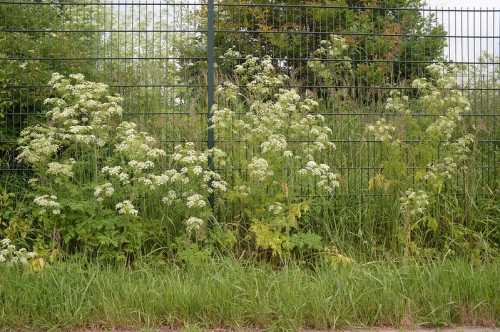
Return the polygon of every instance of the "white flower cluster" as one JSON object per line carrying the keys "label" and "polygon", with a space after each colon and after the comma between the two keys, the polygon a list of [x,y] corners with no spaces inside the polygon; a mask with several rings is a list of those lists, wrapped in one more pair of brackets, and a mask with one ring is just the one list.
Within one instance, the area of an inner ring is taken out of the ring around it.
{"label": "white flower cluster", "polygon": [[223,100],[227,102],[236,102],[238,98],[239,92],[238,86],[231,82],[225,82],[221,83],[223,84],[219,86],[216,91],[216,95]]}
{"label": "white flower cluster", "polygon": [[240,58],[242,56],[240,52],[235,49],[234,46],[230,48],[224,53],[225,54],[220,56],[221,59],[227,59],[232,60]]}
{"label": "white flower cluster", "polygon": [[429,198],[428,194],[424,191],[420,190],[416,191],[409,189],[404,193],[400,199],[401,203],[401,210],[403,214],[408,216],[415,217],[420,216],[424,214],[429,204]]}
{"label": "white flower cluster", "polygon": [[445,157],[442,161],[434,164],[429,164],[426,172],[423,178],[429,184],[435,188],[439,189],[446,180],[450,180],[453,174],[455,174],[457,169],[457,165],[451,157]]}
{"label": "white flower cluster", "polygon": [[268,96],[272,96],[273,92],[279,87],[281,87],[288,78],[286,75],[278,74],[274,66],[273,66],[271,57],[265,55],[262,59],[249,55],[246,58],[244,63],[236,66],[234,71],[243,83],[246,83],[246,87],[248,90],[254,97],[261,98]]}
{"label": "white flower cluster", "polygon": [[[294,192],[290,193],[287,184],[290,175],[299,171],[300,165],[308,161],[313,161],[326,151],[336,149],[331,140],[332,130],[324,125],[326,119],[320,114],[315,114],[319,105],[315,100],[301,97],[297,90],[284,88],[288,77],[279,74],[269,57],[263,58],[261,62],[257,57],[249,56],[243,64],[236,66],[235,72],[239,85],[221,85],[218,90],[220,95],[227,96],[232,100],[223,107],[218,105],[214,107],[213,127],[217,137],[224,137],[241,142],[241,148],[234,148],[238,151],[252,151],[252,157],[242,169],[247,171],[252,183],[242,192],[238,186],[232,189],[237,192],[236,197],[248,197],[260,191],[262,182],[272,178],[271,186],[280,186],[279,190],[283,190],[285,194],[293,196]],[[313,188],[331,193],[338,184],[337,176],[329,169],[316,176],[309,174],[309,180],[315,183]],[[333,39],[335,43],[343,40]],[[240,91],[237,86],[243,86]]]}
{"label": "white flower cluster", "polygon": [[175,146],[174,151],[172,158],[182,166],[190,166],[195,165],[206,164],[208,159],[207,153],[202,152],[195,149],[195,145],[191,142],[187,142],[187,143]]}
{"label": "white flower cluster", "polygon": [[385,109],[386,111],[390,112],[406,114],[410,114],[411,113],[409,103],[409,97],[405,95],[402,96],[400,91],[396,90],[392,90],[390,93],[390,97],[386,100]]}
{"label": "white flower cluster", "polygon": [[[396,117],[393,123],[389,123],[383,118],[366,128],[378,140],[389,144],[400,143],[394,136],[397,125],[405,130],[410,127],[417,128],[422,132],[419,138],[421,144],[430,148],[440,147],[439,159],[428,164],[426,171],[423,175],[417,177],[424,182],[419,184],[419,188],[426,188],[433,192],[440,192],[445,182],[451,179],[459,169],[465,169],[465,163],[471,151],[469,147],[474,142],[474,137],[469,134],[459,138],[455,138],[459,125],[462,120],[462,113],[470,111],[470,103],[457,88],[456,68],[442,64],[434,64],[426,67],[429,77],[415,79],[411,86],[418,90],[418,97],[413,102],[415,108],[432,116],[427,119],[435,119],[431,122],[419,120],[409,117],[401,117],[401,122]],[[401,197],[403,210],[413,215],[421,213],[428,203],[429,194],[422,190],[415,192],[411,190]],[[384,108],[388,111],[406,114],[410,114],[409,100],[408,96],[402,96],[400,92],[393,91]],[[409,144],[407,148],[411,151]]]}
{"label": "white flower cluster", "polygon": [[96,197],[97,201],[102,202],[106,196],[108,198],[112,196],[114,192],[114,189],[112,184],[108,182],[101,185],[96,186],[94,192],[94,196]]}
{"label": "white flower cluster", "polygon": [[167,194],[167,195],[162,198],[162,202],[168,206],[170,206],[174,204],[178,198],[177,194],[174,190],[170,190]]}
{"label": "white flower cluster", "polygon": [[44,164],[48,160],[57,153],[61,146],[57,133],[50,128],[43,127],[39,125],[34,125],[36,126],[26,128],[22,131],[18,142],[20,146],[19,149],[20,153],[17,157],[17,160],[26,162],[32,165]]}
{"label": "white flower cluster", "polygon": [[441,116],[427,128],[426,132],[432,137],[438,139],[449,140],[452,136],[453,132],[454,132],[457,125],[456,121],[445,116]]}
{"label": "white flower cluster", "polygon": [[393,142],[394,135],[396,128],[392,125],[388,123],[387,122],[385,118],[381,118],[381,119],[376,121],[375,124],[369,125],[367,127],[367,131],[372,134],[375,138],[377,140],[383,142]]}
{"label": "white flower cluster", "polygon": [[262,152],[265,153],[271,152],[272,153],[278,153],[284,151],[287,147],[287,142],[285,136],[281,134],[273,134],[268,137],[261,145]]}
{"label": "white flower cluster", "polygon": [[203,196],[199,194],[194,194],[187,197],[187,202],[186,204],[188,208],[203,208],[207,205],[205,200]]}
{"label": "white flower cluster", "polygon": [[146,170],[154,168],[155,165],[154,162],[148,160],[144,161],[142,161],[132,160],[128,162],[128,164],[131,168],[137,172],[141,172]]}
{"label": "white flower cluster", "polygon": [[72,161],[47,164],[56,154],[67,146],[77,143],[83,148],[88,145],[93,148],[103,146],[123,112],[119,104],[121,97],[108,95],[108,87],[103,84],[84,81],[83,75],[75,74],[67,78],[62,75],[55,73],[49,83],[58,97],[45,99],[45,104],[51,108],[47,113],[47,123],[43,125],[36,125],[24,129],[19,140],[20,152],[17,159],[30,164],[40,172],[55,175],[71,176],[72,172],[69,165]]}
{"label": "white flower cluster", "polygon": [[430,74],[431,78],[435,80],[435,84],[438,88],[447,90],[455,88],[457,84],[456,74],[457,70],[455,66],[442,63],[435,63],[426,67],[427,72]]}
{"label": "white flower cluster", "polygon": [[[279,154],[280,164],[292,157],[309,160],[314,158],[313,155],[322,151],[335,148],[334,144],[330,141],[331,129],[323,125],[325,120],[321,114],[310,114],[318,107],[318,103],[311,99],[302,99],[295,89],[283,89],[284,82],[287,78],[278,74],[272,63],[271,59],[265,58],[259,62],[257,58],[249,56],[244,63],[236,67],[236,72],[242,83],[246,83],[247,93],[240,93],[235,85],[230,88],[221,85],[221,91],[230,89],[233,96],[242,96],[242,103],[247,104],[248,112],[237,112],[231,109],[217,106],[214,109],[214,127],[217,136],[227,136],[233,138],[241,138],[242,141],[259,147],[266,160],[275,160]],[[305,142],[293,149],[289,148],[289,140]],[[251,162],[249,167],[259,166]],[[275,165],[268,165],[269,169]]]}
{"label": "white flower cluster", "polygon": [[185,222],[187,232],[190,233],[196,233],[200,231],[204,224],[204,221],[201,219],[197,217],[189,217]]}
{"label": "white flower cluster", "polygon": [[47,174],[58,176],[60,175],[68,177],[72,177],[73,175],[73,170],[72,172],[73,164],[75,163],[74,159],[70,158],[69,163],[67,163],[51,162],[47,164]]}
{"label": "white flower cluster", "polygon": [[269,164],[267,160],[262,158],[253,158],[251,162],[248,165],[248,169],[250,177],[260,182],[264,181],[266,178],[273,175],[273,171],[269,169]]}
{"label": "white flower cluster", "polygon": [[422,91],[424,91],[428,89],[431,85],[425,78],[418,78],[412,81],[412,88]]}
{"label": "white flower cluster", "polygon": [[115,146],[116,151],[120,152],[128,158],[134,160],[142,160],[155,159],[166,156],[166,154],[164,150],[154,147],[156,140],[145,132],[141,132],[137,131],[135,123],[129,122],[123,122],[117,128],[118,136],[117,134],[118,142]]}
{"label": "white flower cluster", "polygon": [[128,173],[124,172],[122,167],[120,166],[104,166],[101,170],[101,171],[104,175],[108,175],[111,177],[117,178],[121,183],[125,185],[130,183],[130,177]]}
{"label": "white flower cluster", "polygon": [[[462,163],[468,159],[470,155],[471,151],[471,146],[474,144],[475,138],[472,134],[467,134],[462,137],[458,138],[455,142],[451,143],[447,146],[450,150],[453,157],[458,163]],[[462,165],[462,167],[466,167],[466,165]]]}
{"label": "white flower cluster", "polygon": [[453,137],[462,119],[461,113],[470,111],[470,103],[456,87],[456,81],[455,68],[441,64],[436,64],[428,67],[427,69],[433,79],[426,88],[427,90],[421,98],[424,107],[430,112],[436,114],[442,114],[432,123],[428,126],[426,130],[429,140],[437,142],[445,148],[441,153],[441,159],[428,165],[426,175],[422,178],[435,189],[440,190],[444,182],[452,178],[457,172],[459,168],[466,168],[464,161],[468,158],[471,151],[469,147],[474,141],[473,135],[469,134],[459,138],[454,141]]}
{"label": "white flower cluster", "polygon": [[220,192],[226,192],[227,190],[228,185],[226,181],[222,180],[222,178],[218,173],[214,172],[207,171],[206,173],[205,171],[204,179],[207,185],[203,185],[202,188],[204,188],[210,193],[215,192],[213,191]]}
{"label": "white flower cluster", "polygon": [[60,205],[57,201],[57,196],[53,195],[41,195],[43,196],[38,196],[34,198],[34,203],[39,206],[43,208],[41,212],[45,214],[47,208],[49,210],[53,213],[52,214],[56,215],[60,214],[61,210],[60,209]]}
{"label": "white flower cluster", "polygon": [[465,162],[470,156],[471,151],[470,146],[474,141],[474,136],[470,134],[466,134],[465,136],[459,138],[454,142],[445,144],[445,148],[449,148],[447,152],[447,156],[443,157],[439,162],[427,164],[427,171],[423,178],[427,183],[435,188],[439,189],[446,180],[451,180],[453,175],[456,175],[459,169],[466,170],[468,165]]}
{"label": "white flower cluster", "polygon": [[328,127],[321,125],[325,122],[324,116],[317,114],[305,114],[298,120],[290,124],[290,128],[294,139],[299,140],[308,141],[302,144],[302,150],[307,157],[308,160],[312,158],[309,156],[317,152],[321,152],[328,149],[336,149],[335,145],[330,140],[332,130]]}
{"label": "white flower cluster", "polygon": [[184,167],[179,171],[175,169],[170,169],[158,176],[152,175],[150,176],[152,180],[155,184],[159,186],[166,185],[167,183],[174,184],[186,185],[190,183],[190,179],[188,175],[188,167]]}
{"label": "white flower cluster", "polygon": [[223,137],[223,133],[228,130],[231,134],[231,129],[233,129],[233,125],[235,126],[238,124],[233,124],[233,117],[234,113],[230,109],[226,108],[219,107],[218,105],[213,105],[213,114],[212,119],[213,127],[218,129],[216,133],[219,138],[219,136]]}
{"label": "white flower cluster", "polygon": [[0,264],[5,264],[11,266],[16,265],[20,265],[18,264],[24,265],[28,264],[30,260],[36,257],[36,253],[27,251],[28,250],[24,248],[18,249],[13,245],[9,239],[5,238],[0,241]]}
{"label": "white flower cluster", "polygon": [[130,200],[126,200],[119,203],[117,203],[115,207],[119,214],[125,215],[136,216],[138,215],[138,211],[134,206]]}
{"label": "white flower cluster", "polygon": [[338,175],[332,172],[329,166],[325,164],[319,164],[312,160],[307,162],[304,168],[300,169],[298,173],[303,176],[310,176],[314,178],[318,178],[317,184],[318,188],[325,191],[330,194],[333,194],[335,190],[340,184],[338,180]]}

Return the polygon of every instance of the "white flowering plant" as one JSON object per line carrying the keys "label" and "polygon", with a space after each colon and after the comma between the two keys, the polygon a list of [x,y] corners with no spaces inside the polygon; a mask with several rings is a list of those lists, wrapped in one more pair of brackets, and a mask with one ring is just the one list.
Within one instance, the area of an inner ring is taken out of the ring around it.
{"label": "white flowering plant", "polygon": [[2,238],[4,239],[0,239],[0,265],[4,264],[8,266],[22,265],[26,266],[37,256],[35,252],[28,251],[26,248],[18,248],[13,244],[11,240],[7,238]]}
{"label": "white flowering plant", "polygon": [[[400,210],[404,220],[401,235],[406,257],[418,250],[415,235],[417,229],[422,230],[420,244],[425,245],[424,239],[435,238],[442,239],[441,233],[454,226],[441,224],[433,214],[433,207],[438,200],[446,200],[454,196],[454,179],[458,176],[463,176],[474,156],[473,152],[475,137],[468,129],[461,115],[470,111],[470,103],[457,87],[456,69],[442,64],[434,64],[427,67],[428,77],[413,80],[412,85],[416,92],[416,97],[412,98],[397,91],[392,91],[385,105],[385,112],[392,114],[390,120],[384,117],[367,126],[366,132],[368,139],[380,142],[382,146],[381,170],[370,180],[370,190],[377,190],[401,192],[400,199]],[[437,236],[429,236],[429,232]],[[412,168],[415,172],[408,172]]]}
{"label": "white flowering plant", "polygon": [[45,101],[49,108],[46,122],[26,128],[21,134],[18,160],[27,164],[33,169],[35,176],[30,182],[33,189],[33,204],[47,234],[51,234],[51,240],[72,250],[109,251],[110,255],[121,253],[126,257],[144,247],[146,239],[153,238],[156,246],[177,234],[185,232],[197,237],[202,236],[208,219],[213,214],[207,198],[214,192],[224,192],[227,185],[218,174],[208,169],[207,160],[209,155],[219,156],[215,151],[198,151],[192,142],[176,146],[173,153],[168,155],[159,145],[157,140],[133,122],[122,120],[121,97],[109,94],[107,85],[87,81],[79,74],[68,76],[54,74],[49,83],[55,95]]}
{"label": "white flowering plant", "polygon": [[[175,145],[167,150],[158,139],[136,122],[124,120],[121,97],[110,93],[107,85],[88,81],[80,74],[65,76],[55,73],[50,82],[52,97],[46,100],[47,111],[45,120],[28,127],[20,135],[18,161],[32,168],[34,176],[30,181],[33,224],[39,231],[34,237],[48,247],[130,259],[140,251],[168,248],[172,252],[180,252],[183,248],[222,248],[260,255],[277,261],[293,256],[337,252],[335,240],[324,241],[316,230],[322,216],[331,217],[342,180],[334,165],[340,165],[347,155],[337,152],[333,140],[335,122],[327,123],[316,100],[303,97],[301,91],[289,87],[294,81],[280,70],[281,63],[268,57],[260,58],[249,56],[235,67],[234,74],[217,88],[218,103],[213,108],[212,128],[215,132],[216,148],[208,150],[190,142]],[[398,206],[403,222],[399,232],[407,256],[418,250],[418,246],[435,241],[441,230],[452,234],[455,221],[442,222],[433,213],[438,201],[453,198],[456,177],[464,172],[474,156],[475,137],[469,132],[461,116],[470,110],[469,103],[456,87],[452,69],[442,65],[428,67],[428,78],[413,81],[414,95],[406,96],[400,92],[391,92],[384,109],[391,114],[367,125],[364,133],[368,141],[380,143],[379,169],[369,181],[369,189],[399,195]],[[324,44],[326,52],[344,52],[343,41],[338,38]],[[232,50],[223,58],[241,57]],[[207,166],[213,161],[214,169]]]}
{"label": "white flowering plant", "polygon": [[[304,197],[315,195],[329,199],[333,198],[340,179],[330,165],[321,162],[321,155],[335,151],[335,145],[331,143],[332,130],[326,125],[324,117],[317,112],[318,102],[309,98],[304,98],[294,89],[285,88],[290,79],[278,70],[270,57],[258,58],[248,55],[244,62],[235,66],[233,82],[225,82],[218,87],[217,92],[220,102],[214,106],[213,127],[218,141],[232,141],[227,148],[221,144],[225,157],[216,165],[233,171],[230,189],[225,197],[227,204],[231,207],[232,225],[236,233],[241,234],[243,238],[252,238],[257,249],[282,258],[301,248],[320,250],[321,242],[319,235],[306,233],[308,228],[303,223],[312,203]],[[233,53],[228,53],[223,59],[230,59]]]}

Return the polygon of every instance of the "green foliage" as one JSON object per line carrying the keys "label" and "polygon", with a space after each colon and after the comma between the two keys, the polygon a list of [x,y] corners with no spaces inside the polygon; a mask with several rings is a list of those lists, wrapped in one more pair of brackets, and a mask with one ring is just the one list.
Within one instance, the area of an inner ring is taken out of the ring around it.
{"label": "green foliage", "polygon": [[12,4],[0,6],[0,28],[17,32],[2,33],[0,40],[0,56],[1,60],[0,80],[3,96],[0,102],[3,118],[7,109],[13,113],[22,113],[28,106],[39,105],[48,95],[35,91],[29,95],[29,100],[20,99],[19,90],[12,88],[7,89],[7,85],[11,86],[31,84],[40,85],[41,82],[47,82],[54,71],[69,72],[77,71],[86,74],[95,73],[95,67],[89,63],[83,63],[76,61],[46,61],[45,58],[81,58],[95,56],[96,49],[89,45],[98,45],[99,34],[88,33],[70,34],[59,32],[35,33],[24,33],[23,30],[35,29],[33,30],[95,29],[101,21],[101,7],[96,5],[76,6],[40,5],[41,6]]}
{"label": "green foliage", "polygon": [[[196,56],[205,49],[203,34],[185,34],[190,40],[158,33],[125,42],[119,34],[44,32],[37,33],[13,32],[0,35],[0,121],[7,120],[15,125],[2,127],[2,164],[20,163],[33,171],[33,178],[26,187],[27,194],[1,195],[0,235],[53,260],[63,254],[80,254],[131,263],[141,254],[174,255],[187,265],[200,265],[216,254],[257,257],[281,264],[293,259],[309,263],[321,261],[334,265],[351,264],[355,260],[398,258],[402,250],[416,258],[462,255],[479,262],[498,255],[499,231],[498,187],[491,187],[473,164],[491,152],[480,151],[479,138],[496,136],[486,124],[473,127],[459,116],[470,109],[467,101],[457,91],[444,66],[434,66],[422,79],[418,63],[437,60],[443,49],[443,32],[432,17],[424,17],[416,10],[395,11],[389,8],[416,7],[419,1],[391,0],[383,1],[312,1],[308,4],[332,4],[349,8],[280,8],[276,6],[218,7],[219,29],[244,29],[269,32],[215,35],[222,83],[217,90],[219,103],[213,110],[217,149],[208,151],[193,142],[205,136],[206,101],[191,88],[138,88],[125,95],[125,99],[111,94],[107,85],[86,81],[82,75],[54,75],[47,89],[27,93],[10,86],[46,82],[54,72],[82,72],[94,80],[124,84],[204,84],[205,64],[173,61],[105,61],[97,67],[86,61],[47,61],[47,58],[93,58],[102,47],[125,57]],[[144,30],[149,12],[118,20],[102,6],[0,5],[1,29],[102,29],[104,14],[113,26],[126,31],[131,23]],[[377,107],[386,93],[373,95],[355,87],[403,85],[412,80],[415,85],[408,97],[392,91],[383,110]],[[391,112],[367,128],[364,118],[327,116],[333,106],[337,112],[354,113]],[[474,86],[498,83],[480,62],[468,83]],[[354,88],[321,88],[319,92],[290,89],[291,84],[350,86]],[[497,92],[489,93],[487,108],[496,108]],[[275,33],[283,31],[321,31],[325,34],[297,34]],[[207,169],[208,158],[213,157],[219,174]],[[156,29],[170,29],[166,21],[154,22]],[[197,12],[198,24],[203,28],[205,13]],[[22,130],[19,151],[12,142]],[[131,121],[125,121],[123,113],[139,114]],[[293,318],[276,326],[294,326]],[[288,58],[278,63],[270,55]],[[36,120],[29,112],[42,113]],[[180,110],[190,115],[172,115]],[[187,142],[171,147],[171,142]],[[495,62],[485,56],[481,61]]]}
{"label": "green foliage", "polygon": [[[382,143],[384,151],[380,171],[370,181],[372,190],[377,187],[400,193],[402,225],[399,237],[404,246],[405,256],[432,253],[431,247],[435,249],[440,248],[451,254],[484,240],[481,234],[474,231],[468,220],[468,216],[461,211],[455,211],[455,215],[437,217],[435,214],[440,203],[456,200],[457,184],[452,180],[457,176],[463,176],[470,171],[469,163],[474,162],[475,154],[474,148],[475,138],[463,123],[462,114],[470,111],[470,103],[457,88],[454,68],[441,65],[432,65],[427,67],[429,78],[414,79],[413,87],[419,92],[414,100],[393,90],[385,105],[386,111],[396,113],[390,122],[383,117],[367,127],[368,134]],[[474,179],[465,176],[463,184],[466,188],[464,205],[473,205],[469,200],[470,195],[467,191]],[[476,259],[488,253],[476,251],[472,255]],[[408,176],[407,170],[411,167],[415,168],[414,176]]]}
{"label": "green foliage", "polygon": [[[153,34],[155,38],[137,38],[133,35],[133,43],[123,42],[123,34],[98,32],[108,30],[111,24],[118,30],[132,29],[130,25],[145,27],[148,23],[146,13],[120,19],[120,15],[114,6],[99,5],[99,3],[71,5],[75,1],[66,1],[66,4],[40,4],[36,2],[32,4],[1,4],[0,9],[0,29],[9,31],[0,35],[0,132],[2,168],[18,167],[15,160],[16,139],[24,127],[43,120],[43,115],[47,110],[43,103],[51,94],[51,89],[45,86],[55,71],[67,75],[78,72],[96,81],[127,85],[143,84],[146,78],[152,84],[175,84],[179,79],[176,64],[172,61],[98,61],[97,66],[93,58],[106,58],[113,54],[119,54],[124,58],[149,57],[152,50],[162,50],[162,54],[156,54],[157,57],[175,56],[171,46],[165,47],[165,36],[161,34]],[[126,93],[126,104],[140,115],[145,109],[166,107],[176,108],[174,99],[162,103],[150,101],[164,99],[165,90],[156,89],[134,89]],[[181,102],[193,95],[192,89],[177,89],[175,101]],[[175,37],[167,40],[174,44]],[[160,14],[165,16],[165,7]],[[181,44],[177,39],[175,44]]]}
{"label": "green foliage", "polygon": [[[21,134],[18,160],[27,164],[33,169],[35,177],[30,180],[33,214],[37,220],[38,234],[54,248],[62,248],[68,253],[82,252],[106,258],[131,259],[142,250],[151,249],[177,235],[184,220],[185,230],[181,233],[201,239],[207,220],[212,214],[207,202],[207,196],[214,190],[208,187],[209,182],[220,191],[224,191],[226,186],[218,174],[208,170],[206,164],[209,152],[203,153],[193,150],[193,143],[176,146],[174,154],[167,157],[166,152],[157,146],[157,141],[146,132],[139,131],[135,123],[122,120],[121,97],[109,95],[107,85],[85,81],[82,74],[63,76],[55,73],[49,83],[53,89],[54,97],[45,101],[50,107],[46,123],[27,127]],[[164,236],[160,235],[166,228],[166,220],[175,226]],[[153,246],[147,246],[153,237]]]}
{"label": "green foliage", "polygon": [[[36,3],[30,4],[1,4],[0,9],[0,30],[13,30],[9,32],[2,32],[0,36],[0,142],[1,168],[7,168],[16,167],[15,157],[16,141],[20,132],[26,125],[39,121],[39,114],[44,112],[43,101],[50,95],[50,91],[43,86],[55,71],[70,73],[79,72],[88,75],[96,76],[96,66],[89,61],[73,60],[95,57],[98,53],[101,41],[101,34],[85,32],[79,33],[51,32],[57,30],[95,30],[102,22],[102,8],[97,5],[66,6],[55,4],[45,4],[41,5]],[[50,60],[63,58],[68,60],[60,61]],[[34,30],[38,32],[23,32],[26,30]],[[3,184],[5,173],[1,178]]]}
{"label": "green foliage", "polygon": [[37,255],[32,252],[28,252],[26,248],[17,249],[16,246],[11,243],[10,239],[6,238],[4,239],[0,239],[0,265],[15,266],[20,266],[18,265],[24,266],[28,265],[30,260],[31,260]]}
{"label": "green foliage", "polygon": [[[469,170],[468,165],[475,160],[474,138],[463,124],[461,114],[469,109],[469,102],[456,90],[448,68],[440,65],[429,66],[429,78],[415,80],[416,98],[410,98],[393,91],[384,108],[395,115],[388,120],[381,118],[366,128],[366,139],[380,142],[379,169],[367,182],[368,190],[382,197],[400,197],[399,204],[388,198],[354,211],[349,209],[352,203],[342,199],[343,179],[324,161],[324,155],[334,156],[338,153],[332,139],[334,133],[318,110],[319,104],[311,98],[304,98],[295,90],[286,88],[288,77],[278,72],[269,58],[248,57],[244,63],[236,65],[232,82],[224,82],[216,91],[225,103],[214,106],[213,126],[218,141],[231,140],[231,145],[218,144],[218,149],[199,151],[193,143],[178,144],[169,155],[148,132],[140,130],[136,123],[122,120],[122,98],[109,94],[107,85],[87,81],[79,74],[67,77],[54,73],[51,83],[53,96],[45,101],[49,108],[45,123],[26,128],[21,134],[18,160],[30,166],[35,173],[30,182],[31,193],[24,202],[14,203],[8,194],[1,200],[5,207],[1,223],[1,232],[20,243],[29,245],[48,258],[77,253],[130,262],[143,253],[156,252],[175,256],[192,265],[217,253],[255,256],[281,264],[293,258],[307,262],[322,261],[338,264],[352,264],[353,249],[366,245],[369,257],[398,255],[402,246],[406,257],[433,257],[452,254],[469,256],[473,260],[488,259],[496,255],[495,217],[499,214],[492,201],[485,201],[484,215],[470,216],[476,201],[471,199],[461,208],[456,185],[451,179]],[[471,174],[465,179],[466,189],[478,187]],[[207,163],[210,156],[221,173],[208,170]],[[229,64],[234,60],[230,51],[223,60]],[[209,201],[213,194],[215,198],[213,208]],[[412,116],[425,112],[432,116]],[[316,66],[326,72],[329,67]]]}
{"label": "green foliage", "polygon": [[[262,60],[248,55],[245,62],[236,66],[234,72],[234,82],[227,82],[218,87],[217,92],[224,104],[214,106],[214,129],[218,140],[233,139],[232,148],[226,150],[222,147],[225,157],[222,166],[228,169],[241,169],[238,173],[234,172],[234,180],[225,198],[232,209],[231,223],[237,225],[238,229],[243,230],[242,239],[247,238],[247,231],[254,237],[256,247],[282,259],[289,256],[295,251],[320,251],[320,236],[306,236],[303,223],[312,203],[304,199],[306,192],[332,197],[339,184],[337,176],[328,165],[316,162],[322,154],[334,151],[335,147],[330,141],[331,129],[324,125],[325,118],[317,112],[318,103],[310,98],[303,98],[293,89],[286,89],[287,76],[279,73],[268,56]],[[226,64],[234,61],[234,53],[230,51],[222,58]]]}
{"label": "green foliage", "polygon": [[[306,1],[311,7],[293,7],[304,1],[294,0],[285,2],[292,7],[280,8],[272,0],[245,1],[223,0],[220,5],[243,4],[242,6],[217,6],[217,28],[223,30],[238,31],[238,33],[217,33],[215,39],[217,56],[224,54],[229,47],[237,50],[242,56],[253,55],[259,57],[269,55],[286,59],[287,70],[293,73],[295,78],[307,85],[319,83],[324,77],[312,75],[307,71],[307,61],[312,52],[319,49],[327,33],[336,33],[345,37],[347,48],[345,54],[333,57],[337,65],[349,64],[352,68],[352,78],[339,78],[329,84],[342,86],[342,82],[358,86],[379,86],[399,83],[419,77],[421,70],[418,63],[434,61],[440,58],[445,44],[445,32],[433,15],[424,15],[417,9],[423,3],[419,0],[347,1],[316,0]],[[354,96],[368,100],[371,96],[366,96],[368,89],[360,89]],[[202,9],[199,15],[202,28],[206,18],[206,10]],[[415,8],[415,10],[406,10],[398,11],[393,8]],[[263,6],[243,6],[249,3],[260,4]],[[263,33],[246,33],[241,31],[262,31]],[[309,34],[310,31],[323,32],[323,34]],[[322,9],[321,5],[332,5]],[[420,36],[432,36],[424,39]]]}

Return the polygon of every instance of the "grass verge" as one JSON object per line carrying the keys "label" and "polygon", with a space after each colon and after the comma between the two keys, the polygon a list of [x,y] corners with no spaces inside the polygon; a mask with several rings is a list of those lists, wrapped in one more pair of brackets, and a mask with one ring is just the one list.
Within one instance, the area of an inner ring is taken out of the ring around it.
{"label": "grass verge", "polygon": [[425,325],[440,326],[457,324],[496,326],[500,321],[500,260],[477,267],[461,261],[450,261],[443,263],[398,265],[387,263],[355,264],[349,266],[323,267],[312,270],[291,266],[278,270],[262,265],[245,264],[229,260],[220,260],[212,262],[189,266],[145,264],[132,270],[122,267],[105,267],[94,264],[74,263],[62,263],[50,266],[39,273],[0,267],[0,329],[64,329],[88,326],[121,326],[134,327],[177,326],[193,324],[204,327],[238,326],[256,326],[279,330],[293,330],[299,327],[307,327],[315,329],[372,326],[411,327]]}

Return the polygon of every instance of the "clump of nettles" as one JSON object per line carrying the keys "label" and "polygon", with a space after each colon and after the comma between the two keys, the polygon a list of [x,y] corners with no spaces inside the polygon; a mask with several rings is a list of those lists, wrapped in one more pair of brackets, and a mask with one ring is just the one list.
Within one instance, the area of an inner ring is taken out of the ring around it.
{"label": "clump of nettles", "polygon": [[27,265],[30,261],[36,257],[36,252],[31,252],[24,248],[17,249],[15,245],[13,245],[9,239],[5,238],[0,240],[0,264],[4,264],[9,266],[20,265]]}
{"label": "clump of nettles", "polygon": [[[248,227],[253,235],[257,248],[270,250],[273,255],[284,256],[296,248],[317,249],[321,247],[321,240],[318,235],[302,233],[301,218],[307,213],[310,203],[302,197],[311,194],[332,198],[339,183],[339,178],[329,165],[320,161],[320,156],[335,150],[335,146],[331,142],[332,130],[326,126],[324,117],[317,112],[318,104],[315,100],[301,97],[296,90],[285,88],[289,78],[279,72],[269,57],[259,58],[247,56],[245,61],[234,68],[234,83],[227,82],[218,87],[217,92],[221,103],[214,106],[213,126],[218,140],[232,140],[231,150],[224,151],[228,157],[226,161],[233,170],[241,170],[239,174],[235,172],[234,185],[225,198],[235,207],[234,215],[238,216],[238,228]],[[231,61],[234,51],[225,55],[224,61]]]}
{"label": "clump of nettles", "polygon": [[[401,212],[404,220],[404,235],[405,251],[408,256],[414,248],[411,237],[412,230],[417,223],[424,221],[431,230],[436,231],[439,227],[436,220],[429,215],[429,208],[453,177],[466,170],[475,136],[461,131],[462,114],[471,110],[469,102],[457,88],[455,68],[441,64],[434,64],[427,67],[429,78],[419,78],[413,81],[412,86],[418,93],[418,97],[410,103],[410,98],[394,90],[385,105],[386,112],[399,113],[390,120],[382,118],[367,126],[367,132],[374,139],[382,142],[385,147],[383,169],[370,183],[373,187],[378,186],[388,188],[390,183],[402,192],[400,199]],[[423,169],[416,172],[416,177],[410,179],[405,175],[407,165]],[[419,142],[406,143],[404,139],[412,133]],[[408,165],[411,160],[424,162],[420,165]],[[413,112],[422,113],[427,116],[412,117]],[[398,165],[405,166],[398,169]]]}
{"label": "clump of nettles", "polygon": [[[30,164],[36,176],[31,180],[35,195],[33,202],[38,207],[38,211],[62,236],[77,241],[100,241],[88,237],[89,228],[102,232],[103,218],[123,220],[111,229],[107,229],[105,236],[117,236],[124,245],[128,245],[130,239],[119,237],[125,226],[130,225],[141,219],[167,218],[184,221],[185,230],[198,236],[202,234],[207,220],[212,214],[207,198],[213,191],[224,192],[227,185],[218,174],[206,168],[208,155],[217,153],[213,151],[199,152],[191,142],[176,146],[173,154],[169,155],[160,147],[156,139],[145,131],[141,131],[136,123],[122,120],[121,96],[111,95],[105,84],[86,81],[82,75],[77,74],[66,77],[56,73],[49,83],[53,90],[54,97],[45,101],[49,109],[46,122],[26,128],[21,134],[18,160]],[[116,243],[115,239],[106,238],[101,242]]]}

